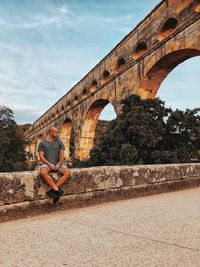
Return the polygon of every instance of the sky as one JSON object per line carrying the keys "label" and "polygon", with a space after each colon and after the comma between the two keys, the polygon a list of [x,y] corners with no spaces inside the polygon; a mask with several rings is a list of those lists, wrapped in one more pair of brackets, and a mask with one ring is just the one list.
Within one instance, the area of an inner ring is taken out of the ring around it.
{"label": "sky", "polygon": [[[156,0],[145,0],[141,1],[133,0],[86,0],[0,0],[0,24],[1,28],[0,35],[0,105],[6,105],[12,109],[18,124],[32,123],[48,109],[85,75],[129,33],[160,1]],[[199,74],[200,64],[200,57],[187,60],[174,69],[163,82],[157,95],[173,108],[191,108],[199,106],[200,92],[200,78]],[[112,119],[115,115],[112,106],[108,105],[101,114],[100,119]]]}

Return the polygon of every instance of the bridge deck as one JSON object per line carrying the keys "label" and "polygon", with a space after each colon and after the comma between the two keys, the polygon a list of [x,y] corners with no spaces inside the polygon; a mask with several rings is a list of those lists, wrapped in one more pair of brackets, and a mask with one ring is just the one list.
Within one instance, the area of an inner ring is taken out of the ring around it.
{"label": "bridge deck", "polygon": [[174,266],[200,266],[200,188],[195,188],[186,190],[139,198],[107,203],[90,207],[51,213],[51,214],[2,223],[0,227],[0,242],[1,240],[0,266],[43,266],[88,266],[86,267],[95,266],[123,266],[127,267],[140,266],[165,266],[169,267]]}

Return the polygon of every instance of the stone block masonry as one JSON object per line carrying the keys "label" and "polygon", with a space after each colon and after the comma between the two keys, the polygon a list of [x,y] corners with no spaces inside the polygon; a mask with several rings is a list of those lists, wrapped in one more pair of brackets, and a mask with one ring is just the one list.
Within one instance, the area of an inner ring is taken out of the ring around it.
{"label": "stone block masonry", "polygon": [[[66,147],[65,154],[65,159],[68,160],[73,157],[83,160],[89,158],[90,150],[94,147],[95,141],[95,134],[97,130],[98,119],[101,113],[108,104],[112,105],[117,116],[121,113],[121,100],[135,93],[144,99],[155,98],[163,81],[174,68],[186,60],[200,55],[200,8],[199,0],[163,0],[119,43],[87,74],[73,87],[68,89],[65,95],[60,99],[51,107],[35,121],[31,127],[24,134],[29,144],[26,149],[37,157],[37,149],[39,142],[47,136],[49,127],[55,126],[58,128],[60,136]],[[192,90],[188,89],[188,94],[192,94]]]}
{"label": "stone block masonry", "polygon": [[[64,194],[57,204],[52,204],[52,200],[47,197],[45,193],[49,188],[44,182],[37,171],[33,172],[22,172],[0,173],[0,221],[4,221],[13,218],[17,218],[40,213],[53,211],[70,208],[81,207],[98,203],[148,195],[196,186],[200,186],[200,162],[193,164],[177,164],[155,165],[119,166],[106,166],[78,169],[72,169],[72,174],[67,183],[63,186]],[[58,175],[54,173],[53,178],[58,180]]]}

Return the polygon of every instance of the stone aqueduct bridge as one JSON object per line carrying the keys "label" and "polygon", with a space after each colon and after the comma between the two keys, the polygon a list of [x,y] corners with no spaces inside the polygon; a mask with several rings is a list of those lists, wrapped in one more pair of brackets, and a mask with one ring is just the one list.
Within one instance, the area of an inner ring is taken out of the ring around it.
{"label": "stone aqueduct bridge", "polygon": [[40,140],[46,136],[47,129],[51,126],[55,126],[59,128],[61,138],[64,142],[67,148],[65,154],[67,160],[70,155],[69,146],[72,129],[74,134],[74,145],[75,149],[74,154],[75,158],[85,159],[89,156],[89,152],[93,145],[95,130],[100,113],[108,103],[112,104],[117,114],[119,114],[121,109],[120,102],[122,99],[133,93],[139,94],[143,98],[154,98],[162,82],[169,73],[179,64],[192,57],[200,55],[200,0],[163,0],[133,30],[81,80],[37,120],[25,133],[26,138],[31,141],[30,151],[34,153]]}

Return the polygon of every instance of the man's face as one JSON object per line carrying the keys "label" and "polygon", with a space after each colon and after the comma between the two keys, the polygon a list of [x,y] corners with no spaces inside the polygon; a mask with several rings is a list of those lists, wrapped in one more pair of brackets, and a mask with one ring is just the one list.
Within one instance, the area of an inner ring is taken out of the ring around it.
{"label": "man's face", "polygon": [[50,134],[53,138],[57,139],[59,135],[58,129],[56,128],[52,128],[50,132]]}

